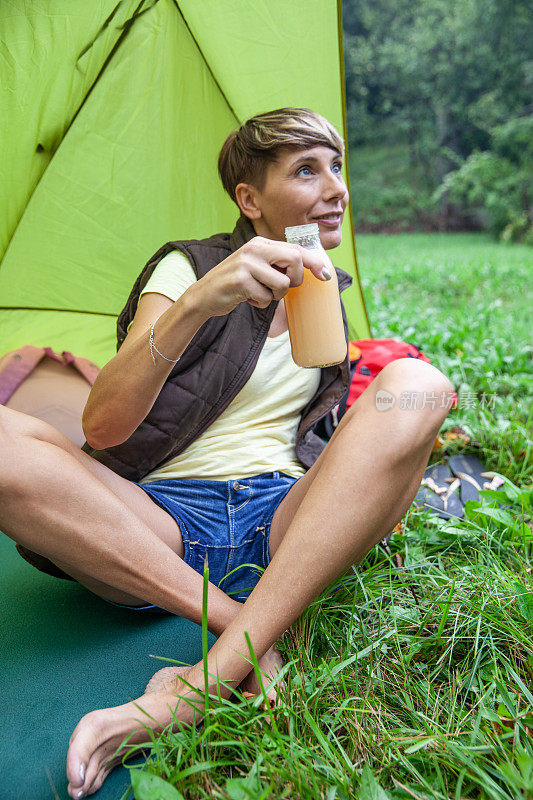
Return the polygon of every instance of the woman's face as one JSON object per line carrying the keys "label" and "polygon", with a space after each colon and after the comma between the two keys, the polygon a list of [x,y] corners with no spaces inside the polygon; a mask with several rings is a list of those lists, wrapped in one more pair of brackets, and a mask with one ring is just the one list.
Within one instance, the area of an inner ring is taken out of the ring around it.
{"label": "woman's face", "polygon": [[[257,235],[277,240],[285,240],[285,227],[313,223],[318,223],[321,242],[325,249],[337,248],[342,238],[341,227],[349,196],[347,188],[341,173],[342,157],[340,153],[326,146],[318,146],[308,149],[283,148],[278,155],[278,160],[267,168],[265,184],[261,192],[249,184],[240,184],[239,187],[247,187],[248,191],[241,191],[240,197],[245,205],[240,208],[252,221]],[[237,198],[240,191],[236,190]]]}

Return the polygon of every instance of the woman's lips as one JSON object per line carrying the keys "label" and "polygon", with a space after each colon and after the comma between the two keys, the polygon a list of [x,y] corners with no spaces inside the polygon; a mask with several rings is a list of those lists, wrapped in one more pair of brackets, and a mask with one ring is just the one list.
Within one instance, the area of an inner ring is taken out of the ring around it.
{"label": "woman's lips", "polygon": [[342,219],[340,214],[336,217],[320,218],[316,218],[315,221],[328,227],[336,227],[341,223]]}

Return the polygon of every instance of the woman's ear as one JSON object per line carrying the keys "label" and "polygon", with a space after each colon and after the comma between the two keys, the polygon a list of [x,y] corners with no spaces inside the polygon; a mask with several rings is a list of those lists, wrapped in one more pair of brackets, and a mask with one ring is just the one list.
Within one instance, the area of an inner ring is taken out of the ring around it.
{"label": "woman's ear", "polygon": [[235,195],[236,201],[243,215],[247,217],[251,220],[256,220],[261,218],[262,214],[257,201],[258,193],[253,185],[245,183],[239,183],[235,189]]}

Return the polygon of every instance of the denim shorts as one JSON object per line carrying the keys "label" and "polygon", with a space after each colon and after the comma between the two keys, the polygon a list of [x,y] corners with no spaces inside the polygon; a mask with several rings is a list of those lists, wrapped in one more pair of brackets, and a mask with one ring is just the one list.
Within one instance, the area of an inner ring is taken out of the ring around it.
{"label": "denim shorts", "polygon": [[[209,580],[235,600],[244,602],[260,578],[269,561],[269,538],[271,521],[277,508],[297,479],[283,472],[272,472],[241,479],[223,481],[207,480],[163,480],[139,485],[155,502],[172,516],[180,528],[184,547],[184,561],[203,576],[205,562],[209,569]],[[126,606],[138,611],[163,612],[158,606],[148,605],[139,607]]]}

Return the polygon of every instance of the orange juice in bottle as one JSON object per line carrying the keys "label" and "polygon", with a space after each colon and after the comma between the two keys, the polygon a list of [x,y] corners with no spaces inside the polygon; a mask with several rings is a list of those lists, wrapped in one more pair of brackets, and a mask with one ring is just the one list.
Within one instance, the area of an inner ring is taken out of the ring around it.
{"label": "orange juice in bottle", "polygon": [[[326,282],[315,277],[309,269],[304,268],[303,283],[299,286],[290,288],[284,299],[293,359],[296,364],[302,367],[324,367],[340,363],[346,358],[347,346],[344,329],[337,276],[333,267],[329,267],[328,259],[323,259],[333,277]],[[286,240],[309,249],[319,249],[325,253],[320,241],[318,223],[285,228]]]}

